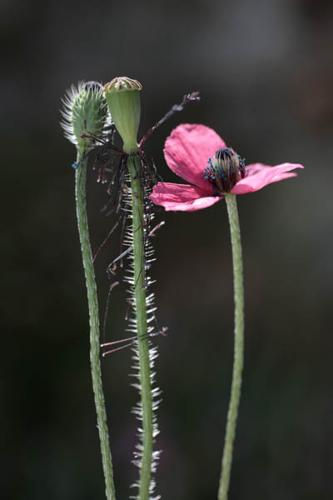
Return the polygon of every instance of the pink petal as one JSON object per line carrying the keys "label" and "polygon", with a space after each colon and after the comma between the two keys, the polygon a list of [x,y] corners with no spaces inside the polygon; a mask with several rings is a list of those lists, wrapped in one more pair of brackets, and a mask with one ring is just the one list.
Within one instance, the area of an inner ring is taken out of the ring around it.
{"label": "pink petal", "polygon": [[152,194],[150,196],[150,200],[157,205],[161,205],[168,211],[185,211],[190,212],[202,209],[210,206],[221,200],[221,197],[217,196],[208,196],[199,188],[189,185],[164,182],[160,182],[154,186]]}
{"label": "pink petal", "polygon": [[212,194],[212,189],[211,184],[203,178],[203,172],[207,164],[209,158],[219,149],[225,147],[225,143],[217,133],[212,129],[206,126],[198,124],[182,124],[175,128],[165,142],[164,153],[166,161],[170,169],[177,175],[190,183],[199,187],[206,191],[206,194]]}
{"label": "pink petal", "polygon": [[297,173],[291,173],[292,170],[300,168],[304,168],[303,165],[299,164],[286,163],[275,166],[270,166],[258,163],[246,166],[246,177],[240,180],[234,187],[231,192],[235,194],[244,194],[257,191],[270,184],[289,178],[297,176]]}

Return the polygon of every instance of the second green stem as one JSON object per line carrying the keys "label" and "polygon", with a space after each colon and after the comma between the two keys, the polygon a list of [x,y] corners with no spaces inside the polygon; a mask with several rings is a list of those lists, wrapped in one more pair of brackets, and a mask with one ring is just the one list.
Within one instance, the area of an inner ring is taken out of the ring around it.
{"label": "second green stem", "polygon": [[107,500],[115,500],[115,489],[113,477],[113,470],[109,439],[106,410],[103,389],[100,356],[100,335],[99,312],[97,291],[91,246],[90,241],[88,223],[86,200],[87,159],[84,159],[84,154],[78,154],[78,160],[79,166],[75,173],[75,187],[76,209],[81,250],[86,282],[89,313],[90,333],[90,360],[92,381],[97,420],[97,424],[100,441],[106,496]]}
{"label": "second green stem", "polygon": [[134,292],[135,308],[137,327],[137,339],[139,362],[139,373],[141,393],[142,417],[143,445],[140,470],[139,495],[139,500],[148,500],[151,480],[151,472],[153,456],[153,414],[151,384],[151,375],[149,349],[149,341],[147,333],[147,313],[146,304],[145,271],[144,228],[144,195],[140,172],[141,165],[139,155],[134,153],[128,156],[128,170],[130,178],[132,194],[132,211],[133,245],[134,285]]}
{"label": "second green stem", "polygon": [[243,366],[244,364],[244,299],[243,268],[241,238],[239,219],[237,205],[236,196],[232,194],[226,194],[225,197],[229,221],[231,238],[233,269],[234,291],[235,320],[234,331],[234,356],[232,382],[228,413],[222,462],[222,466],[220,482],[218,494],[218,500],[227,500],[229,487],[237,420],[241,391]]}

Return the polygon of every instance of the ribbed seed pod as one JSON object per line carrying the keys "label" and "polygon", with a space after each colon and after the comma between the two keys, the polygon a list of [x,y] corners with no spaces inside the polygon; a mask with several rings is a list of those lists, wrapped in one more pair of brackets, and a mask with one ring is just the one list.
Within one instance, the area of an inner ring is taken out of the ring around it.
{"label": "ribbed seed pod", "polygon": [[138,150],[137,141],[137,137],[140,120],[141,111],[140,94],[142,87],[141,83],[136,80],[131,79],[127,77],[117,77],[104,86],[105,95],[112,118],[117,130],[123,141],[123,148],[125,152],[129,154]]}

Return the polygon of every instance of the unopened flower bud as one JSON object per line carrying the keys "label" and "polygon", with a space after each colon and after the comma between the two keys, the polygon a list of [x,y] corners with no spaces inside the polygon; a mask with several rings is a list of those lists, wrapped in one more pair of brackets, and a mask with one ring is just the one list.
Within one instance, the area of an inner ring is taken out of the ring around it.
{"label": "unopened flower bud", "polygon": [[62,112],[64,118],[62,125],[65,132],[65,136],[81,150],[90,145],[97,137],[101,137],[107,118],[108,111],[106,101],[103,92],[103,87],[97,82],[80,82],[77,88],[73,86],[63,100],[64,108]]}
{"label": "unopened flower bud", "polygon": [[131,79],[127,77],[117,77],[105,85],[104,89],[107,102],[112,118],[117,130],[123,141],[123,150],[129,154],[138,150],[137,141],[137,137],[140,120],[141,111],[140,94],[142,87],[141,83],[136,80]]}
{"label": "unopened flower bud", "polygon": [[224,147],[218,150],[213,157],[208,159],[208,164],[204,171],[204,178],[212,183],[217,193],[226,193],[230,192],[236,183],[245,176],[245,161],[231,148]]}

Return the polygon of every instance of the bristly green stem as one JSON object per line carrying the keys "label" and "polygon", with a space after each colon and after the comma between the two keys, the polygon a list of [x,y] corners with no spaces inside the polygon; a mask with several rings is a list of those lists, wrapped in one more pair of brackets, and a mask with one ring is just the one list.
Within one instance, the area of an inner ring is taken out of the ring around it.
{"label": "bristly green stem", "polygon": [[90,335],[90,358],[92,382],[97,419],[97,424],[99,435],[105,483],[105,491],[107,500],[115,500],[115,489],[114,485],[112,460],[109,441],[109,437],[102,381],[100,354],[100,329],[99,312],[97,291],[91,246],[90,242],[89,233],[86,200],[86,189],[87,163],[83,153],[78,155],[78,167],[75,174],[75,186],[76,208],[78,226],[82,257],[86,283],[89,313]]}
{"label": "bristly green stem", "polygon": [[239,219],[237,205],[236,196],[232,194],[226,194],[225,197],[229,221],[232,249],[234,292],[234,305],[235,309],[234,318],[235,323],[234,328],[234,354],[232,382],[227,421],[224,448],[223,453],[221,474],[218,495],[218,500],[227,500],[229,487],[235,437],[238,411],[241,393],[242,375],[244,360],[244,300],[243,269],[241,239]]}
{"label": "bristly green stem", "polygon": [[153,456],[153,414],[151,384],[151,373],[149,353],[149,342],[147,332],[147,314],[146,305],[145,272],[144,233],[144,196],[140,173],[141,166],[139,157],[137,153],[133,153],[128,156],[128,170],[131,182],[132,198],[133,253],[134,275],[134,287],[135,307],[137,326],[137,335],[139,362],[139,371],[141,394],[143,438],[143,445],[141,461],[139,487],[139,500],[148,500],[151,480],[151,472]]}

